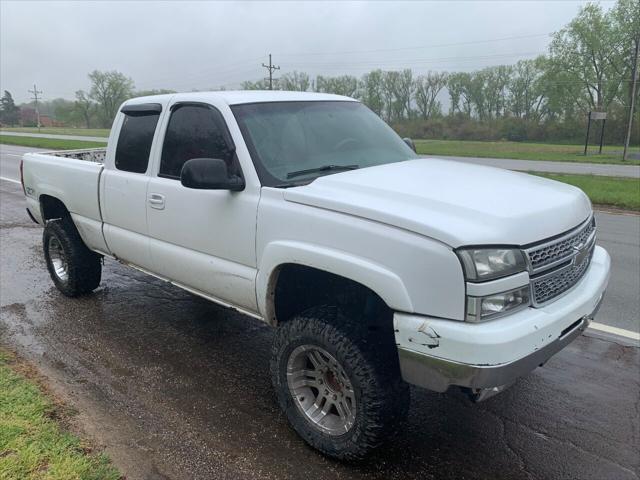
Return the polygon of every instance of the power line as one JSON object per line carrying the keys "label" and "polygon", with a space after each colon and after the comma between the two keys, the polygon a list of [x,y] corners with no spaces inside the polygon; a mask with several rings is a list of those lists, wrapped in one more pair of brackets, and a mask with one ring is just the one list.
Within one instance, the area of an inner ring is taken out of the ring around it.
{"label": "power line", "polygon": [[28,90],[28,94],[29,93],[33,94],[32,100],[34,100],[35,104],[35,108],[37,120],[37,125],[39,132],[41,127],[40,120],[40,116],[38,106],[39,95],[43,93],[42,91],[37,89],[36,85],[34,82],[33,89],[34,90]]}
{"label": "power line", "polygon": [[272,56],[273,55],[269,54],[269,64],[267,65],[263,63],[262,62],[262,67],[267,68],[269,72],[269,90],[273,90],[273,71],[281,69],[280,68],[280,66],[276,66],[272,64]]}
{"label": "power line", "polygon": [[153,75],[153,84],[149,81],[136,86],[139,88],[145,88],[164,82],[172,82],[176,80],[191,80],[209,76],[215,76],[221,74],[225,74],[245,70],[247,69],[242,66],[254,65],[255,69],[255,62],[264,57],[255,58],[229,64],[218,64],[197,70],[193,70],[185,72],[174,72],[162,75]]}
{"label": "power line", "polygon": [[490,39],[441,44],[436,44],[408,47],[404,47],[384,49],[362,50],[323,52],[299,53],[281,53],[282,56],[310,56],[335,55],[369,53],[394,52],[399,51],[414,50],[428,48],[436,48],[458,46],[473,45],[483,43],[490,43],[502,41],[541,37],[550,35],[552,32],[545,33],[506,37],[502,37]]}
{"label": "power line", "polygon": [[463,57],[459,56],[439,57],[426,58],[385,61],[344,62],[323,62],[295,63],[291,66],[306,67],[310,66],[321,67],[338,67],[342,66],[351,67],[366,67],[408,65],[448,61],[468,61],[498,58],[504,58],[537,55],[545,53],[541,51],[530,51],[526,52],[500,53],[495,54],[473,55]]}

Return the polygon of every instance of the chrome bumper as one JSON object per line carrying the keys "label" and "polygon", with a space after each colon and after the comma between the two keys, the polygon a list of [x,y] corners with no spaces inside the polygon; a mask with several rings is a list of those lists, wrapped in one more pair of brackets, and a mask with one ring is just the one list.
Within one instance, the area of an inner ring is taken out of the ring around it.
{"label": "chrome bumper", "polygon": [[[518,312],[512,316],[481,324],[468,324],[449,320],[427,319],[406,314],[396,314],[394,322],[402,378],[409,383],[438,392],[444,392],[451,386],[463,387],[471,393],[476,401],[483,400],[503,390],[514,382],[517,378],[528,374],[570,343],[584,331],[599,310],[609,278],[610,258],[603,249],[597,246],[594,259],[587,275],[571,293],[547,307]],[[542,337],[544,344],[538,343]]]}

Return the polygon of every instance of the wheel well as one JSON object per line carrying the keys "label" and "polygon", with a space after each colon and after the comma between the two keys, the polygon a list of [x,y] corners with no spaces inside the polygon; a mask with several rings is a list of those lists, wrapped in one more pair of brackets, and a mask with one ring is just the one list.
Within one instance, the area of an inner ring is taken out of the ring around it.
{"label": "wheel well", "polygon": [[68,210],[62,201],[54,197],[47,195],[41,195],[40,198],[41,213],[42,217],[45,222],[52,219],[63,218],[70,215]]}
{"label": "wheel well", "polygon": [[379,296],[371,289],[359,283],[344,277],[311,267],[295,264],[285,264],[279,268],[272,290],[274,323],[285,322],[297,314],[313,306],[326,305],[332,305],[337,307],[350,319],[367,326],[371,330],[392,326],[393,318],[393,312]]}

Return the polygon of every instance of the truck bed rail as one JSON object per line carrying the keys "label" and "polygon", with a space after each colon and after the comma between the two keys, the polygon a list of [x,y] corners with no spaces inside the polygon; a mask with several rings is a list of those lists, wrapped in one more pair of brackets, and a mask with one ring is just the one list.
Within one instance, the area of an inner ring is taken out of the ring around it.
{"label": "truck bed rail", "polygon": [[95,148],[93,149],[83,149],[60,151],[44,152],[42,154],[86,161],[103,164],[106,156],[106,148]]}

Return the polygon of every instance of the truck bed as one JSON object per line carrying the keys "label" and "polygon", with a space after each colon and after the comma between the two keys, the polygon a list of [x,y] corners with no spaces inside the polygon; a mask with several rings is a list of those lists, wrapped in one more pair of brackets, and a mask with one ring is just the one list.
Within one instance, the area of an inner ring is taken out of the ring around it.
{"label": "truck bed", "polygon": [[42,205],[50,198],[62,202],[71,215],[84,241],[89,247],[105,251],[106,247],[102,233],[102,217],[99,194],[99,186],[107,149],[103,148],[38,153],[28,153],[23,156],[23,176],[28,209],[40,224],[44,223]]}
{"label": "truck bed", "polygon": [[92,149],[84,149],[61,151],[44,152],[42,155],[47,155],[57,157],[61,157],[74,159],[92,162],[100,164],[103,164],[106,154],[106,148],[96,148]]}

